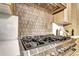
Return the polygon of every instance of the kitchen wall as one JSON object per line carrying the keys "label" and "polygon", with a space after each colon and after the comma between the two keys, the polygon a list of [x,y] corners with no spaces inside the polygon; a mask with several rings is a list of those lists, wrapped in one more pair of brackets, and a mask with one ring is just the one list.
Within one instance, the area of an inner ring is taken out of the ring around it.
{"label": "kitchen wall", "polygon": [[68,21],[68,22],[73,24],[70,25],[65,27],[66,30],[69,30],[69,33],[71,33],[71,30],[74,29],[75,33],[75,35],[78,35],[78,22],[77,17],[78,19],[77,13],[77,9],[75,8],[77,8],[76,4],[69,4],[71,3],[67,4],[67,8],[64,10],[54,15],[54,19],[53,20],[53,15],[49,13],[46,9],[39,7],[40,6],[31,5],[25,4],[27,5],[23,4],[16,4],[16,11],[15,11],[18,15],[19,13],[19,36],[34,35],[39,35],[40,34],[41,35],[48,34],[52,33],[52,24],[53,22],[58,23],[62,23],[64,21]]}
{"label": "kitchen wall", "polygon": [[54,15],[54,22],[57,23],[61,23],[64,19],[64,11],[62,11]]}
{"label": "kitchen wall", "polygon": [[69,31],[70,35],[73,28],[74,30],[74,35],[79,35],[79,27],[78,29],[79,25],[79,20],[78,22],[79,17],[78,16],[79,12],[78,8],[79,10],[78,4],[74,3],[69,3],[68,2],[67,7],[65,10],[54,15],[54,22],[57,23],[61,23],[62,21],[66,21],[72,24],[64,27],[64,28]]}
{"label": "kitchen wall", "polygon": [[16,13],[19,14],[19,36],[22,37],[20,36],[33,35],[38,35],[51,34],[52,32],[52,25],[53,19],[53,15],[51,14],[45,9],[38,6],[33,5],[29,5],[25,4],[27,5],[23,4],[18,4],[14,5],[16,6]]}

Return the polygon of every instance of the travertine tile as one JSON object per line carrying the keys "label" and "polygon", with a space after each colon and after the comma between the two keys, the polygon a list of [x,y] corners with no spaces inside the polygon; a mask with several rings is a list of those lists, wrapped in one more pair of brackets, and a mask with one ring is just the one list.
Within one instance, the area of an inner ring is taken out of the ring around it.
{"label": "travertine tile", "polygon": [[[26,5],[20,4],[16,4],[16,13],[20,14],[19,15],[19,36],[23,35],[21,36],[26,35],[31,35],[29,34],[36,35],[43,34],[47,34],[52,32],[51,25],[53,19],[53,15],[48,13],[44,8],[36,7],[34,4],[33,7]],[[27,30],[24,30],[25,29]]]}

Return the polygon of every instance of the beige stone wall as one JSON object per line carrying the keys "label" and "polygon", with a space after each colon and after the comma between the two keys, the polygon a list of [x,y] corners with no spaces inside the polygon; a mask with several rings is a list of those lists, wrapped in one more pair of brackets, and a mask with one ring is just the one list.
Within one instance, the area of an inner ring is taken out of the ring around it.
{"label": "beige stone wall", "polygon": [[64,11],[62,11],[54,15],[54,22],[57,23],[61,23],[63,21],[64,17]]}
{"label": "beige stone wall", "polygon": [[20,14],[19,15],[19,36],[33,35],[39,35],[48,34],[52,33],[52,29],[53,15],[49,13],[48,13],[46,9],[36,6],[32,5],[32,6],[25,4],[27,5],[21,4],[16,4],[16,13]]}

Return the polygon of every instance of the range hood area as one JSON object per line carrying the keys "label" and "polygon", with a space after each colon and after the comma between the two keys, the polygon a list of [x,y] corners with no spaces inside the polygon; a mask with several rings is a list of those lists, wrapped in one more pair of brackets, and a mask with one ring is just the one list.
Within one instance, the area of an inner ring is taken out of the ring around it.
{"label": "range hood area", "polygon": [[2,14],[7,15],[11,15],[12,13],[11,9],[11,5],[9,4],[0,4],[0,15],[4,15]]}

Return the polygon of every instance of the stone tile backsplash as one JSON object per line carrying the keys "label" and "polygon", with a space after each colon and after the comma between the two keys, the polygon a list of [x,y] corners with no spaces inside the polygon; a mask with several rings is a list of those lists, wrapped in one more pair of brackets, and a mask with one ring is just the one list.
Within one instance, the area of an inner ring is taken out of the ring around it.
{"label": "stone tile backsplash", "polygon": [[26,4],[27,5],[21,4],[16,4],[16,11],[15,11],[19,16],[19,36],[22,37],[20,36],[32,35],[36,35],[43,34],[41,35],[45,34],[49,34],[52,33],[52,25],[53,19],[53,15],[47,12],[47,10],[45,10],[45,9],[38,6],[34,6],[33,4],[33,6],[29,6]]}

